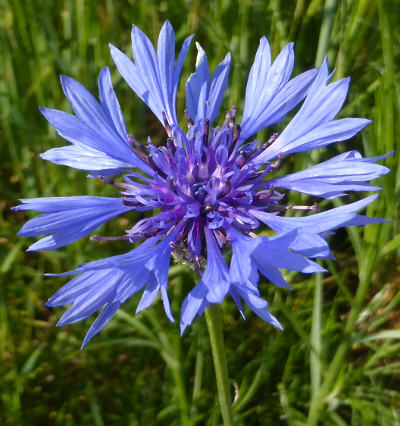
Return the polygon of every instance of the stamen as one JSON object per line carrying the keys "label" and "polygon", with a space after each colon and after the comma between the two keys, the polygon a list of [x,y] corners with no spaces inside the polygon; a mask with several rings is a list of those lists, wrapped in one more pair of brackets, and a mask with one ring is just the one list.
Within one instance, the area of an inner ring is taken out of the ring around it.
{"label": "stamen", "polygon": [[138,202],[140,201],[129,200],[125,197],[122,197],[122,204],[126,206],[135,207],[143,207],[144,205],[145,204]]}
{"label": "stamen", "polygon": [[98,176],[99,180],[103,182],[114,186],[114,187],[131,190],[132,189],[136,188],[135,187],[126,183],[120,182],[116,182],[112,179],[110,179],[104,176]]}
{"label": "stamen", "polygon": [[172,191],[176,190],[175,189],[174,183],[174,179],[173,176],[169,176],[167,182],[168,188]]}
{"label": "stamen", "polygon": [[225,244],[229,241],[227,237],[222,231],[218,230],[214,230],[214,234],[217,239],[221,244],[219,245],[223,245]]}
{"label": "stamen", "polygon": [[291,205],[285,206],[285,210],[301,210],[314,211],[318,211],[319,209],[318,205],[316,204],[311,205],[313,206],[297,206]]}
{"label": "stamen", "polygon": [[231,117],[231,116],[230,112],[227,112],[225,118],[223,125],[223,127],[227,126],[229,121]]}
{"label": "stamen", "polygon": [[[229,148],[229,160],[233,159],[236,154],[238,147],[238,142],[240,137],[241,131],[241,127],[239,124],[235,125],[235,131],[233,135],[231,144]],[[245,154],[244,156],[242,150],[240,153],[241,154],[246,158]],[[244,162],[243,164],[239,166],[239,168],[243,167]],[[236,161],[238,161],[237,158]]]}
{"label": "stamen", "polygon": [[236,113],[237,109],[236,106],[232,106],[231,111],[231,125],[232,127],[235,126]]}
{"label": "stamen", "polygon": [[240,136],[241,131],[241,127],[238,123],[236,126],[235,124],[235,131],[232,143],[235,145],[238,141]]}
{"label": "stamen", "polygon": [[131,147],[132,148],[136,148],[134,147],[140,148],[141,146],[141,144],[137,141],[134,139],[132,134],[128,134],[128,141]]}
{"label": "stamen", "polygon": [[203,134],[203,144],[204,146],[208,146],[208,142],[210,126],[209,119],[205,119],[204,121]]}
{"label": "stamen", "polygon": [[242,150],[236,160],[236,163],[239,169],[244,165],[246,161],[246,157],[243,151]]}
{"label": "stamen", "polygon": [[139,143],[140,147],[134,147],[132,144],[131,147],[132,151],[142,160],[147,164],[149,164],[149,159],[146,153],[144,151],[143,153],[143,148]]}
{"label": "stamen", "polygon": [[280,135],[277,133],[273,133],[267,142],[266,141],[265,148],[267,148],[273,144],[278,137]]}
{"label": "stamen", "polygon": [[259,193],[256,195],[256,199],[260,201],[265,201],[269,200],[272,196],[274,192],[273,191],[273,186],[271,186],[269,192],[265,192]]}
{"label": "stamen", "polygon": [[195,271],[201,275],[202,275],[202,269],[201,260],[200,256],[196,256],[194,259],[194,265]]}
{"label": "stamen", "polygon": [[170,152],[173,157],[176,151],[176,147],[173,139],[172,138],[168,138],[167,141],[167,147]]}
{"label": "stamen", "polygon": [[173,136],[172,135],[172,130],[170,125],[167,120],[166,114],[163,110],[162,115],[165,129],[169,137]]}
{"label": "stamen", "polygon": [[283,157],[283,155],[281,154],[279,154],[278,159],[277,161],[270,165],[270,169],[276,169],[280,167],[282,163]]}
{"label": "stamen", "polygon": [[208,203],[204,204],[201,210],[201,214],[205,216],[206,215],[211,211],[213,207],[212,204]]}
{"label": "stamen", "polygon": [[293,210],[312,211],[318,211],[319,209],[318,205],[316,204],[311,205],[313,206],[305,206],[287,205],[283,205],[275,204],[276,203],[272,204],[270,210],[268,211],[284,211]]}
{"label": "stamen", "polygon": [[184,112],[187,122],[188,129],[190,129],[193,125],[194,124],[192,119],[190,117],[189,113],[187,109],[185,109]]}
{"label": "stamen", "polygon": [[121,236],[109,237],[103,237],[95,235],[90,237],[90,240],[95,241],[110,241],[125,240],[129,240],[129,236],[125,235]]}

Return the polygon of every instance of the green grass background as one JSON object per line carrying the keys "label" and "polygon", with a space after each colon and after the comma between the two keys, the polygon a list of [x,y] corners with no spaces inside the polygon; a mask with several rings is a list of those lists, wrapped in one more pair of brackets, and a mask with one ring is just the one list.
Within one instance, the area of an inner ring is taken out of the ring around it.
{"label": "green grass background", "polygon": [[[400,6],[397,0],[220,0],[123,1],[61,0],[0,0],[0,257],[0,425],[220,425],[213,368],[204,319],[198,319],[182,339],[177,324],[168,323],[159,302],[141,315],[133,315],[138,298],[134,296],[83,352],[78,349],[92,319],[62,329],[54,326],[63,309],[47,310],[42,304],[66,279],[43,278],[43,272],[59,272],[73,268],[76,264],[126,251],[123,243],[95,243],[86,238],[56,252],[24,253],[29,241],[15,236],[17,231],[30,215],[9,211],[20,197],[85,195],[112,195],[110,189],[79,172],[40,160],[37,154],[64,143],[38,112],[38,105],[70,111],[57,78],[63,73],[76,78],[97,94],[96,79],[101,68],[109,65],[130,132],[140,141],[150,135],[156,143],[163,143],[163,130],[117,73],[109,55],[108,42],[130,53],[130,26],[134,22],[155,41],[164,20],[169,18],[177,32],[178,45],[192,32],[207,51],[212,68],[231,50],[233,61],[224,109],[234,104],[242,109],[246,80],[260,36],[267,35],[275,56],[288,41],[295,41],[296,73],[320,64],[326,54],[336,71],[334,79],[352,76],[351,91],[341,116],[370,117],[374,122],[354,140],[312,153],[298,155],[285,162],[287,170],[296,170],[345,150],[359,149],[369,156],[381,155],[395,149],[395,154],[383,162],[393,171],[378,181],[383,188],[378,202],[368,208],[369,214],[393,219],[390,223],[340,231],[330,241],[338,261],[324,263],[331,273],[314,277],[286,274],[295,291],[280,290],[266,283],[261,286],[273,313],[281,319],[286,331],[280,333],[250,313],[244,322],[231,301],[223,304],[224,333],[232,390],[235,395],[234,413],[236,425],[400,425],[400,323],[399,234],[400,36]],[[190,274],[178,264],[171,268],[170,293],[177,319],[181,302],[193,284]],[[107,235],[117,234],[139,218],[134,214],[106,225],[98,232]],[[194,66],[195,50],[192,45],[185,67],[181,87]],[[184,96],[181,89],[178,108],[182,116]],[[293,202],[306,202],[300,195]]]}

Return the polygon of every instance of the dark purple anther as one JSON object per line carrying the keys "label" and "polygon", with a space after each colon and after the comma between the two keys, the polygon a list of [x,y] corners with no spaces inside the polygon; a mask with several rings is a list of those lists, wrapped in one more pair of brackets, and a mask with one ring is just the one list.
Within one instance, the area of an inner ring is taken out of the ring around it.
{"label": "dark purple anther", "polygon": [[173,157],[176,151],[176,147],[173,139],[172,138],[168,138],[167,141],[167,147],[171,155],[171,157]]}
{"label": "dark purple anther", "polygon": [[204,204],[201,210],[201,213],[204,217],[205,216],[211,211],[213,207],[212,204],[208,203]]}
{"label": "dark purple anther", "polygon": [[126,206],[134,207],[138,207],[143,206],[143,204],[137,201],[131,200],[126,199],[128,198],[123,197],[122,200],[122,204],[124,204]]}
{"label": "dark purple anther", "polygon": [[189,129],[193,126],[193,122],[191,118],[190,117],[189,113],[187,109],[185,109],[184,112],[187,122],[188,129]]}
{"label": "dark purple anther", "polygon": [[90,240],[95,241],[112,241],[125,240],[129,240],[129,236],[125,235],[121,236],[109,237],[103,237],[95,235],[90,237]]}
{"label": "dark purple anther", "polygon": [[203,146],[207,147],[208,146],[208,142],[210,126],[209,119],[205,119],[204,121],[203,134]]}
{"label": "dark purple anther", "polygon": [[99,175],[98,178],[101,182],[107,183],[112,185],[114,182],[113,180],[101,175]]}
{"label": "dark purple anther", "polygon": [[139,149],[143,146],[140,143],[133,138],[132,134],[128,134],[128,141],[132,149],[137,148]]}
{"label": "dark purple anther", "polygon": [[171,175],[168,179],[168,188],[172,191],[176,190],[175,189],[173,178]]}
{"label": "dark purple anther", "polygon": [[131,146],[132,151],[142,160],[146,163],[149,164],[149,159],[147,155],[140,149],[142,148]]}
{"label": "dark purple anther", "polygon": [[273,133],[267,142],[266,141],[265,148],[266,148],[272,145],[278,137],[280,135],[277,133]]}
{"label": "dark purple anther", "polygon": [[233,127],[235,124],[236,117],[236,113],[237,109],[236,106],[232,106],[231,111],[231,122]]}
{"label": "dark purple anther", "polygon": [[173,136],[172,135],[172,130],[168,122],[166,115],[166,114],[163,110],[162,115],[165,129],[169,137]]}
{"label": "dark purple anther", "polygon": [[230,121],[231,117],[231,116],[230,112],[227,112],[225,118],[224,122],[222,127],[223,127],[227,126],[229,121]]}
{"label": "dark purple anther", "polygon": [[261,201],[265,201],[269,199],[270,199],[273,194],[274,193],[270,191],[268,192],[264,192],[257,195],[256,198]]}
{"label": "dark purple anther", "polygon": [[215,230],[214,233],[214,234],[218,240],[221,244],[221,245],[225,245],[228,241],[228,240],[224,233],[219,230]]}
{"label": "dark purple anther", "polygon": [[315,204],[311,206],[299,206],[289,205],[285,207],[285,210],[305,210],[314,211],[318,211],[319,209],[317,204]]}
{"label": "dark purple anther", "polygon": [[239,169],[242,168],[246,161],[246,157],[243,151],[242,150],[236,160],[236,164]]}
{"label": "dark purple anther", "polygon": [[272,164],[270,166],[271,169],[275,169],[279,168],[282,163],[283,155],[281,154],[278,155],[278,160]]}
{"label": "dark purple anther", "polygon": [[239,139],[241,131],[241,127],[238,123],[235,127],[235,130],[233,138],[232,144],[234,147],[237,143]]}

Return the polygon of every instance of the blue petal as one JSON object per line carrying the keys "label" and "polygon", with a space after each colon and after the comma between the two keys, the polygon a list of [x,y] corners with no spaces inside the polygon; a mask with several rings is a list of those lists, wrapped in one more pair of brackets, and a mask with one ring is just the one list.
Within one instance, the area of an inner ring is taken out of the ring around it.
{"label": "blue petal", "polygon": [[204,229],[207,247],[207,264],[203,275],[202,280],[208,290],[207,301],[211,303],[221,303],[228,292],[230,284],[229,279],[229,273],[228,268],[215,240],[215,238],[211,230],[206,227]]}
{"label": "blue petal", "polygon": [[313,80],[317,72],[316,70],[311,70],[300,75],[288,82],[293,68],[294,56],[292,43],[286,46],[278,56],[271,67],[271,54],[267,39],[264,36],[260,41],[260,45],[248,78],[240,139],[243,140],[247,139],[260,130],[268,126],[280,122],[290,110],[296,106],[306,95]]}
{"label": "blue petal", "polygon": [[196,46],[198,50],[198,53],[196,61],[196,72],[191,74],[186,84],[186,104],[191,118],[196,122],[205,119],[207,114],[207,108],[209,83],[210,76],[209,67],[206,54],[197,41]]}
{"label": "blue petal", "polygon": [[138,313],[148,308],[153,302],[157,296],[159,292],[160,288],[160,286],[155,278],[154,276],[152,279],[150,279],[143,293],[140,301],[135,312]]}
{"label": "blue petal", "polygon": [[262,37],[260,40],[260,44],[256,54],[255,59],[250,71],[246,87],[244,112],[243,113],[242,127],[244,127],[244,122],[246,118],[255,115],[259,109],[260,95],[265,86],[265,80],[269,72],[271,65],[271,53],[268,41],[266,37]]}
{"label": "blue petal", "polygon": [[191,325],[195,316],[200,314],[209,304],[206,299],[208,291],[208,289],[202,281],[193,288],[193,289],[184,300],[182,304],[180,325],[181,331],[181,335],[183,334],[187,326]]}
{"label": "blue petal", "polygon": [[234,287],[235,289],[254,313],[260,317],[260,318],[283,331],[283,328],[280,323],[267,309],[268,303],[263,299],[259,296],[258,292],[249,291],[245,286],[236,284]]}
{"label": "blue petal", "polygon": [[248,281],[257,283],[258,276],[256,267],[251,255],[258,245],[258,239],[250,238],[244,235],[243,235],[232,227],[226,230],[230,234],[232,249],[232,256],[230,264],[230,278],[231,282],[237,282],[242,283]]}
{"label": "blue petal", "polygon": [[103,328],[121,304],[129,297],[138,292],[147,284],[137,309],[137,313],[148,307],[154,300],[160,290],[166,314],[169,319],[173,321],[167,293],[167,283],[159,280],[165,280],[164,273],[165,266],[161,264],[170,260],[165,260],[165,256],[170,255],[167,250],[171,239],[175,238],[180,231],[179,227],[155,247],[156,238],[150,238],[140,246],[128,253],[99,260],[82,265],[75,271],[58,275],[80,274],[71,280],[53,295],[45,305],[51,307],[72,304],[72,307],[67,310],[61,318],[57,325],[61,326],[81,321],[104,307],[104,309],[86,335],[83,346],[87,344],[89,340]]}
{"label": "blue petal", "polygon": [[369,123],[369,120],[357,118],[350,118],[333,121],[343,104],[346,98],[350,79],[348,78],[329,84],[328,67],[327,60],[325,60],[315,79],[301,108],[272,145],[265,150],[252,161],[255,164],[260,164],[277,157],[279,154],[286,155],[291,153],[302,152],[322,147],[334,142],[346,140],[352,137]]}
{"label": "blue petal", "polygon": [[118,102],[112,87],[108,67],[100,72],[99,79],[100,105],[83,85],[71,78],[63,76],[61,80],[64,91],[76,114],[75,116],[56,110],[44,108],[39,109],[45,117],[61,136],[74,145],[50,150],[40,156],[45,159],[54,163],[66,165],[82,170],[86,170],[96,174],[103,170],[108,171],[107,175],[120,173],[125,167],[137,167],[148,173],[153,174],[152,169],[136,156],[131,149],[127,137],[124,119]]}
{"label": "blue petal", "polygon": [[103,110],[107,115],[109,120],[113,123],[115,129],[120,135],[125,147],[130,147],[126,142],[128,138],[125,120],[117,98],[115,93],[113,89],[109,68],[105,68],[100,72],[98,82],[100,103]]}
{"label": "blue petal", "polygon": [[175,65],[175,36],[172,27],[167,20],[160,33],[158,41],[157,55],[149,38],[139,29],[135,26],[132,27],[132,45],[133,57],[135,64],[124,54],[112,45],[110,45],[111,52],[114,62],[122,76],[128,84],[153,112],[163,125],[164,124],[163,113],[165,113],[168,123],[172,126],[177,125],[176,110],[175,106],[177,89],[182,65],[187,53],[192,37],[187,38],[184,43]]}
{"label": "blue petal", "polygon": [[372,195],[356,202],[328,210],[324,212],[318,213],[303,217],[281,217],[268,213],[252,210],[249,212],[257,218],[269,226],[275,231],[279,233],[285,233],[299,228],[303,231],[313,234],[317,234],[333,230],[342,227],[348,226],[361,225],[385,222],[386,220],[378,218],[373,218],[355,214],[357,211],[363,209],[377,198],[377,195]]}
{"label": "blue petal", "polygon": [[[105,175],[110,176],[122,173],[124,169],[135,166],[130,162],[119,160],[111,157],[101,151],[93,149],[83,145],[76,144],[59,148],[54,148],[49,150],[44,153],[40,154],[40,157],[55,164],[64,165],[75,168],[75,169],[88,171],[93,175]],[[153,174],[149,168],[145,167],[140,167],[143,169]]]}
{"label": "blue petal", "polygon": [[289,189],[308,194],[330,199],[340,195],[345,195],[347,191],[368,191],[380,189],[377,187],[363,182],[377,178],[389,172],[389,169],[381,165],[373,164],[369,161],[365,161],[357,151],[351,151],[339,155],[317,165],[301,171],[268,181],[268,185],[272,185],[276,188],[282,188]]}
{"label": "blue petal", "polygon": [[101,281],[96,284],[95,283],[82,294],[75,299],[72,307],[67,310],[60,319],[57,325],[62,326],[74,323],[82,320],[86,318],[102,308],[112,297],[115,290],[124,276],[124,274],[120,271],[112,269],[108,269],[103,271],[101,275],[97,274]]}
{"label": "blue petal", "polygon": [[40,240],[29,247],[27,251],[48,250],[52,250],[71,243],[90,233],[104,223],[118,215],[133,209],[123,205],[120,198],[98,197],[82,196],[80,197],[62,197],[30,199],[25,199],[21,200],[24,204],[13,208],[16,210],[35,210],[45,213],[28,221],[21,229],[17,235],[28,237],[33,237],[49,234],[53,234]]}
{"label": "blue petal", "polygon": [[196,122],[208,118],[211,124],[217,116],[222,103],[228,80],[228,76],[230,68],[231,57],[229,52],[223,61],[219,64],[211,78],[206,54],[198,42],[196,45],[198,52],[196,63],[196,72],[191,74],[186,84],[186,102],[190,117]]}
{"label": "blue petal", "polygon": [[104,328],[114,315],[119,308],[121,303],[111,303],[106,306],[103,310],[89,329],[82,343],[81,348],[82,349],[88,344],[90,340]]}
{"label": "blue petal", "polygon": [[298,228],[297,237],[294,241],[290,243],[290,249],[291,249],[298,253],[308,257],[314,258],[335,259],[331,252],[328,244],[323,237],[317,234],[309,232],[306,232]]}
{"label": "blue petal", "polygon": [[265,271],[272,268],[280,268],[306,273],[324,272],[326,270],[314,262],[288,250],[297,236],[297,231],[295,231],[272,238],[262,237],[258,237],[257,240],[259,240],[258,245],[252,253],[252,256],[262,271]]}
{"label": "blue petal", "polygon": [[209,96],[208,97],[209,104],[207,108],[207,117],[210,121],[211,124],[217,116],[223,100],[225,92],[228,82],[228,77],[230,68],[231,56],[229,52],[225,57],[224,61],[219,64],[213,74],[210,84]]}

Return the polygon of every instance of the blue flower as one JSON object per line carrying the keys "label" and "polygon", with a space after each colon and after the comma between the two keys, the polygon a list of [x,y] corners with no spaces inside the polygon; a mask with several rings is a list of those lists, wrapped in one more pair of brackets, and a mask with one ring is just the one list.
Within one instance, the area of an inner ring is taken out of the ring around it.
{"label": "blue flower", "polygon": [[[257,316],[279,328],[283,328],[270,311],[257,286],[260,274],[278,287],[288,287],[280,269],[311,273],[325,271],[312,258],[333,258],[325,238],[340,227],[376,223],[382,220],[356,214],[375,199],[374,195],[353,203],[321,212],[316,205],[294,206],[286,204],[284,190],[291,190],[317,197],[328,199],[346,195],[349,191],[371,191],[380,189],[367,182],[387,173],[388,169],[374,162],[385,157],[365,159],[357,151],[349,151],[305,170],[284,176],[279,175],[279,166],[286,156],[322,147],[335,142],[348,140],[368,124],[369,120],[358,118],[335,119],[347,96],[349,79],[331,83],[326,59],[319,70],[313,69],[290,79],[294,61],[293,44],[287,45],[273,62],[267,39],[262,37],[248,78],[241,126],[236,121],[236,108],[232,107],[219,127],[212,127],[221,106],[227,85],[231,59],[229,53],[211,74],[205,52],[199,44],[195,71],[186,83],[186,133],[179,125],[175,106],[180,74],[192,37],[185,40],[177,59],[175,53],[175,36],[170,23],[166,22],[160,33],[156,52],[146,35],[134,25],[132,31],[133,62],[113,45],[111,53],[118,70],[132,89],[153,112],[166,129],[165,144],[140,144],[128,134],[122,112],[112,87],[109,69],[102,69],[99,78],[99,103],[79,82],[63,76],[60,81],[75,114],[42,108],[43,115],[70,145],[49,150],[41,156],[49,161],[89,172],[91,176],[115,187],[120,192],[117,198],[83,196],[24,200],[15,210],[36,210],[43,214],[25,223],[19,234],[28,237],[45,236],[27,250],[52,250],[71,243],[88,234],[110,219],[131,210],[156,212],[153,216],[142,219],[119,237],[92,236],[92,240],[123,239],[130,245],[140,243],[127,253],[81,265],[75,270],[58,275],[75,276],[45,304],[50,307],[72,305],[61,318],[58,326],[80,321],[101,310],[83,341],[83,346],[106,325],[119,307],[133,294],[144,291],[136,312],[148,308],[160,293],[167,317],[174,321],[167,294],[168,274],[171,256],[190,264],[201,278],[184,300],[181,312],[181,332],[211,304],[220,303],[230,294],[243,316],[243,301]],[[266,143],[248,139],[260,130],[280,122],[302,101],[301,107],[280,135],[274,133]],[[254,232],[263,224],[276,234],[272,237],[258,236]],[[306,214],[300,217],[285,217],[284,212],[292,208]]]}

